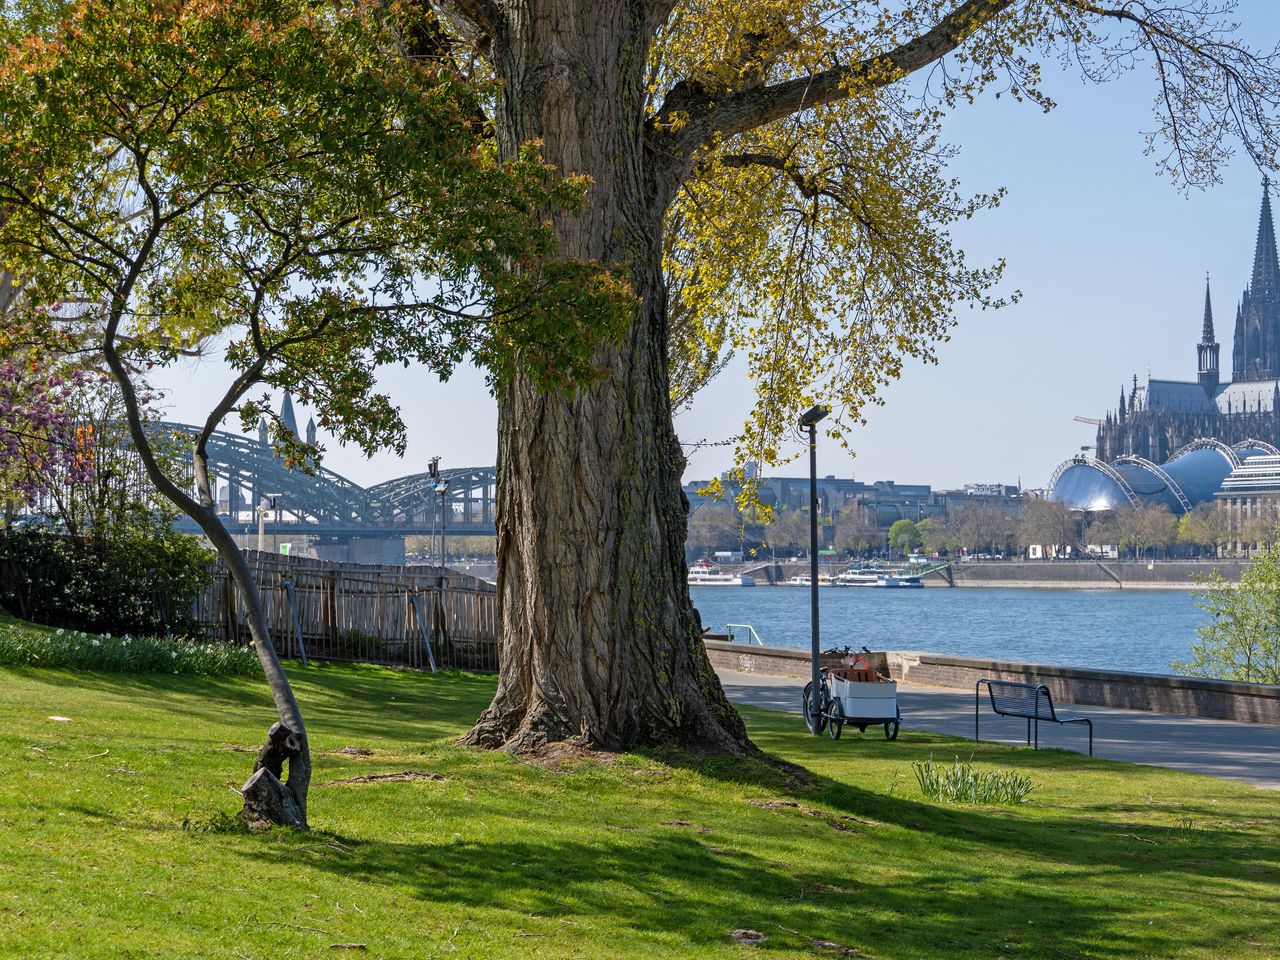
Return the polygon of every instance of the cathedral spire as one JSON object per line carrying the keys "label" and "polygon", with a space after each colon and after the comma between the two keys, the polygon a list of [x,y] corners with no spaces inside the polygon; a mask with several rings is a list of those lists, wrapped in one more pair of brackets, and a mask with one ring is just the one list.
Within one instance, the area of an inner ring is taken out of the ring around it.
{"label": "cathedral spire", "polygon": [[1255,251],[1255,257],[1250,292],[1253,297],[1273,295],[1280,291],[1280,264],[1277,259],[1277,249],[1269,193],[1269,177],[1264,177],[1263,185],[1264,191],[1261,207]]}
{"label": "cathedral spire", "polygon": [[1280,268],[1270,198],[1270,180],[1264,177],[1263,194],[1259,216],[1253,268],[1251,279],[1241,298],[1236,325],[1233,352],[1233,381],[1269,380],[1280,376]]}
{"label": "cathedral spire", "polygon": [[1214,333],[1210,292],[1209,277],[1206,272],[1206,283],[1202,338],[1197,347],[1198,371],[1198,381],[1210,395],[1214,394],[1219,384],[1219,346],[1214,339]]}
{"label": "cathedral spire", "polygon": [[286,389],[284,396],[280,412],[280,418],[283,426],[291,432],[295,437],[299,437],[298,427],[292,400],[291,392]]}
{"label": "cathedral spire", "polygon": [[1208,344],[1214,342],[1214,330],[1210,292],[1209,275],[1206,271],[1206,282],[1202,337],[1202,343]]}

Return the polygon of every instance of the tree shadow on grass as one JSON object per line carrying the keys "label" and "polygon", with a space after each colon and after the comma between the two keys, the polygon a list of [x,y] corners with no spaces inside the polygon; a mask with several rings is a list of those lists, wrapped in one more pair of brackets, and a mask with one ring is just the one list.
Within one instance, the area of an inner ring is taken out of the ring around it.
{"label": "tree shadow on grass", "polygon": [[[407,745],[460,736],[491,699],[494,681],[491,677],[448,671],[435,675],[379,668],[314,664],[308,667],[292,661],[287,669],[314,742],[320,743],[340,740],[346,743],[366,738],[400,741]],[[239,725],[261,716],[263,734],[274,718],[274,708],[264,680],[258,677],[217,677],[159,674],[127,674],[21,667],[7,669],[16,674],[47,683],[127,696],[150,708],[174,712],[174,731],[198,729],[200,725],[223,726],[231,722]]]}
{"label": "tree shadow on grass", "polygon": [[[889,881],[866,882],[858,843],[845,839],[807,868],[785,867],[761,856],[725,848],[684,831],[650,829],[615,840],[603,829],[593,842],[542,837],[532,825],[521,834],[492,842],[394,843],[338,838],[350,853],[330,855],[313,867],[365,884],[384,885],[433,903],[508,912],[515,923],[528,925],[530,916],[553,918],[579,916],[607,918],[608,929],[629,929],[637,935],[675,936],[691,946],[726,943],[727,931],[744,926],[767,932],[776,947],[811,948],[817,938],[886,957],[959,956],[992,957],[1012,948],[1029,951],[1023,955],[1093,955],[1105,943],[1108,957],[1155,956],[1170,948],[1169,932],[1125,923],[1128,904],[1091,888],[1051,882],[1049,875],[1032,867],[1009,882],[988,883],[980,868],[954,871],[921,868]],[[1178,944],[1210,946],[1217,932],[1180,930]]]}
{"label": "tree shadow on grass", "polygon": [[[837,829],[857,829],[861,821],[921,832],[963,857],[1007,852],[1056,869],[1067,866],[1101,876],[1162,874],[1189,894],[1202,895],[1205,884],[1219,885],[1227,897],[1233,882],[1280,876],[1280,840],[1275,819],[1233,820],[1209,804],[1181,803],[1161,809],[1153,805],[1072,803],[1068,806],[975,806],[910,799],[918,790],[912,763],[933,759],[942,766],[971,759],[982,769],[995,765],[1031,776],[1044,771],[1115,775],[1134,770],[1132,765],[1092,758],[1064,750],[1028,750],[993,744],[968,744],[937,736],[845,745],[848,761],[855,766],[863,756],[900,760],[902,776],[892,793],[855,786],[814,770],[830,767],[833,749],[840,750],[842,744],[805,734],[797,718],[758,715],[752,718],[751,735],[761,749],[784,750],[787,762],[803,765],[809,777],[802,781],[767,763],[720,757],[702,761],[677,754],[657,754],[663,762],[688,768],[711,779],[764,790],[784,799],[774,815],[825,817]],[[1257,797],[1259,817],[1270,797]],[[1158,811],[1160,823],[1149,818]]]}

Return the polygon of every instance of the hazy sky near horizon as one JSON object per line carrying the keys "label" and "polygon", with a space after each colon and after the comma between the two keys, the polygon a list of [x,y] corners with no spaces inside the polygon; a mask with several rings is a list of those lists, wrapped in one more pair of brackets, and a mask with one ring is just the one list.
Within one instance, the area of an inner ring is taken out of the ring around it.
{"label": "hazy sky near horizon", "polygon": [[[1261,175],[1244,156],[1237,156],[1218,187],[1183,196],[1143,153],[1143,132],[1153,126],[1154,73],[1148,66],[1100,87],[1086,83],[1077,74],[1046,65],[1044,86],[1059,106],[1046,116],[1031,104],[987,97],[972,107],[960,107],[947,123],[947,135],[961,150],[950,169],[968,193],[1008,188],[1002,205],[953,231],[972,265],[1006,258],[1004,292],[1021,291],[1020,303],[998,311],[960,310],[949,342],[939,345],[937,366],[911,362],[849,439],[854,457],[829,440],[820,443],[820,473],[952,487],[975,481],[1043,486],[1057,464],[1094,441],[1094,427],[1073,421],[1074,416],[1101,418],[1134,375],[1194,380],[1207,271],[1211,277],[1215,323],[1224,379],[1229,377],[1234,309],[1250,275],[1261,193]],[[358,450],[328,441],[325,465],[364,486],[424,469],[428,458],[438,455],[444,467],[491,465],[496,452],[496,408],[480,373],[467,368],[442,384],[416,369],[393,367],[378,379],[401,409],[410,435],[404,460],[386,452],[367,460]],[[676,421],[684,441],[725,440],[737,433],[751,404],[752,386],[736,361]],[[167,395],[167,416],[190,423],[203,419],[211,392],[224,382],[218,364],[183,365],[154,378]],[[1271,0],[1242,0],[1237,13],[1245,39],[1268,50],[1280,42],[1280,5]],[[690,451],[686,480],[705,479],[730,466],[731,447],[707,447]],[[806,471],[796,462],[774,472],[793,475]],[[225,429],[239,429],[234,415]],[[310,412],[299,407],[300,424]]]}

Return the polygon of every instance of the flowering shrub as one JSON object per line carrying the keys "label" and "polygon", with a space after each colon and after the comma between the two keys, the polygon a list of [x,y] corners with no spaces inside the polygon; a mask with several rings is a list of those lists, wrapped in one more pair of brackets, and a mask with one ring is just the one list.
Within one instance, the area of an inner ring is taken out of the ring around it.
{"label": "flowering shrub", "polygon": [[84,482],[92,472],[93,457],[88,438],[77,427],[68,404],[75,391],[86,384],[90,374],[75,369],[64,376],[43,367],[34,358],[22,363],[10,361],[0,364],[0,481],[22,502],[30,504],[39,499],[56,478],[73,484]]}
{"label": "flowering shrub", "polygon": [[129,636],[95,635],[62,629],[42,631],[20,624],[0,624],[0,664],[71,668],[114,672],[192,674],[209,676],[253,674],[259,670],[258,659],[251,648],[228,644]]}
{"label": "flowering shrub", "polygon": [[213,555],[190,536],[176,533],[153,521],[148,524],[112,529],[110,537],[78,537],[43,529],[0,529],[0,607],[21,618],[45,625],[97,632],[141,634],[193,633],[192,611],[195,598],[209,581]]}

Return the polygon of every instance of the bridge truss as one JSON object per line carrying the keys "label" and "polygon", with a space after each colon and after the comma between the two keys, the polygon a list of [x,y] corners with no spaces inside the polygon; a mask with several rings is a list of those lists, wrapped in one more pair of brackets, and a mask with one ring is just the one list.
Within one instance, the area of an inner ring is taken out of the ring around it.
{"label": "bridge truss", "polygon": [[[210,475],[218,482],[218,502],[224,525],[235,531],[258,525],[257,508],[268,495],[277,495],[276,508],[267,515],[265,525],[267,532],[340,537],[413,536],[437,532],[440,520],[441,498],[436,481],[424,473],[406,476],[366,488],[321,465],[310,470],[288,469],[267,443],[237,434],[216,430],[207,445]],[[443,505],[447,531],[462,535],[492,535],[497,473],[493,467],[470,467],[440,471],[440,479],[448,482]],[[198,437],[199,427],[164,421],[153,429],[189,446]]]}

